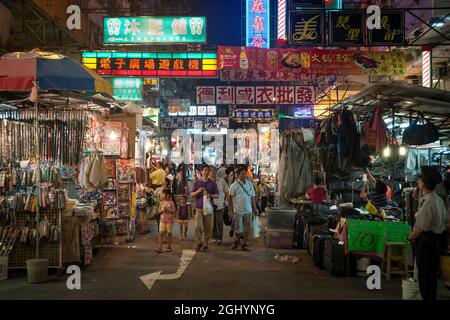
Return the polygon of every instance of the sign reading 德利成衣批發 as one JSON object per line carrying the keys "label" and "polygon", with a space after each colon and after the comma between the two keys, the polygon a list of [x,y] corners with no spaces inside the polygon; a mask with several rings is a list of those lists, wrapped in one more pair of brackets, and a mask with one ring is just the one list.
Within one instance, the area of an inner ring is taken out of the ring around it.
{"label": "sign reading \u5fb7\u5229\u6210\u8863\u6279\u767c", "polygon": [[181,43],[206,43],[206,17],[114,17],[114,18],[104,18],[104,44],[128,44]]}

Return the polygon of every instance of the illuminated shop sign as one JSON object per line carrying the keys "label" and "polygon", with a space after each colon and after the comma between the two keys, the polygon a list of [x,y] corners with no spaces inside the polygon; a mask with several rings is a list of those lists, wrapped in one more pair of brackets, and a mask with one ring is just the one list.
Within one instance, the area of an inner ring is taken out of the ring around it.
{"label": "illuminated shop sign", "polygon": [[102,75],[133,76],[183,77],[218,77],[217,64],[217,53],[187,52],[173,52],[175,53],[161,52],[84,52],[82,55],[82,63],[88,68]]}
{"label": "illuminated shop sign", "polygon": [[112,85],[113,89],[113,95],[115,99],[119,100],[124,100],[137,101],[142,100],[142,94],[143,78],[111,78],[110,81]]}
{"label": "illuminated shop sign", "polygon": [[246,46],[251,47],[266,48],[270,48],[270,0],[246,0]]}
{"label": "illuminated shop sign", "polygon": [[206,43],[206,17],[127,17],[117,18],[104,18],[104,44],[144,44],[167,43]]}
{"label": "illuminated shop sign", "polygon": [[217,116],[217,106],[190,106],[189,111],[187,112],[168,112],[169,116]]}

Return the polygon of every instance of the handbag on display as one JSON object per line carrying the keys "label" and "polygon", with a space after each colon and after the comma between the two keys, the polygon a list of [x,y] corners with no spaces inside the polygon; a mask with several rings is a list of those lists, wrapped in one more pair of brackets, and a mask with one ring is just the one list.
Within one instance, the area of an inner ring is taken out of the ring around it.
{"label": "handbag on display", "polygon": [[[418,116],[413,124],[408,127],[404,130],[403,138],[402,140],[403,144],[412,145],[422,145],[434,142],[439,140],[439,132],[438,127],[424,117],[424,116],[420,111]],[[418,122],[420,118],[424,124],[420,125],[419,126]]]}

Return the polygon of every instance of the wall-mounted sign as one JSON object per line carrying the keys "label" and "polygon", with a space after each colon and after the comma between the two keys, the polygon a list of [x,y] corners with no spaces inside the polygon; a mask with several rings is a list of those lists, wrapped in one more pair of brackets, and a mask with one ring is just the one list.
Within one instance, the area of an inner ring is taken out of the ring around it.
{"label": "wall-mounted sign", "polygon": [[119,78],[111,78],[110,81],[112,85],[113,89],[113,94],[114,98],[120,101],[126,101],[124,100],[133,101],[138,101],[142,100],[142,94],[143,78],[123,78],[117,77]]}
{"label": "wall-mounted sign", "polygon": [[265,48],[270,48],[270,0],[246,0],[246,46],[252,47]]}
{"label": "wall-mounted sign", "polygon": [[218,115],[217,108],[214,104],[210,106],[190,106],[188,111],[187,112],[181,111],[176,112],[178,111],[173,112],[169,111],[168,115],[171,117],[184,116],[216,116]]}
{"label": "wall-mounted sign", "polygon": [[159,79],[157,78],[144,78],[143,81],[143,88],[144,92],[158,92],[160,87],[159,86]]}
{"label": "wall-mounted sign", "polygon": [[338,46],[349,45],[356,46],[354,45],[362,46],[364,45],[365,25],[365,19],[364,12],[359,10],[354,10],[350,11],[331,11],[330,14],[329,24],[330,22],[329,31],[329,44],[333,46]]}
{"label": "wall-mounted sign", "polygon": [[104,44],[144,44],[167,43],[206,43],[206,17],[123,17],[121,18],[104,18]]}
{"label": "wall-mounted sign", "polygon": [[[227,87],[214,87],[197,87],[197,104],[203,104],[202,102],[207,100],[213,102],[215,98],[216,105],[225,104],[230,104],[251,105],[256,104],[263,105],[286,104],[315,104],[315,91],[313,86],[237,86],[235,87],[229,86]],[[218,94],[214,96],[216,92]]]}
{"label": "wall-mounted sign", "polygon": [[144,117],[151,120],[157,125],[159,124],[159,117],[160,109],[158,108],[144,108],[143,111],[143,117]]}
{"label": "wall-mounted sign", "polygon": [[233,111],[233,120],[237,122],[271,122],[276,113],[276,111],[272,109],[237,109]]}
{"label": "wall-mounted sign", "polygon": [[191,104],[189,99],[169,99],[168,105],[169,113],[178,113],[182,114],[187,115],[190,109]]}
{"label": "wall-mounted sign", "polygon": [[301,118],[310,118],[314,117],[314,107],[312,106],[307,106],[303,107],[297,107],[293,108],[292,113],[294,117]]}
{"label": "wall-mounted sign", "polygon": [[183,77],[218,77],[217,66],[217,53],[187,52],[122,52],[83,52],[82,57],[82,63],[88,68],[95,71],[100,74],[105,75],[134,76]]}
{"label": "wall-mounted sign", "polygon": [[404,45],[405,41],[405,20],[404,11],[396,10],[381,10],[381,29],[369,30],[369,45]]}
{"label": "wall-mounted sign", "polygon": [[323,11],[305,10],[291,10],[289,13],[288,34],[289,44],[292,46],[300,46],[323,45],[324,41],[324,16]]}
{"label": "wall-mounted sign", "polygon": [[[218,54],[220,68],[238,71],[244,75],[250,72],[253,77],[261,75],[266,81],[270,80],[277,81],[290,81],[303,80],[305,76],[314,75],[403,75],[406,73],[406,62],[405,55],[402,51],[379,52],[371,52],[352,50],[328,50],[308,48],[310,49],[276,49],[244,48],[248,62],[248,69],[241,69],[239,55],[241,51],[242,47],[219,47]],[[240,79],[244,79],[243,75]]]}
{"label": "wall-mounted sign", "polygon": [[194,125],[197,121],[197,123],[201,123],[203,128],[208,128],[206,129],[215,128],[229,128],[229,118],[221,117],[197,116],[198,117],[192,116],[187,117],[160,117],[160,126],[161,130],[166,130],[164,131],[179,129],[194,129]]}
{"label": "wall-mounted sign", "polygon": [[289,2],[289,6],[292,7],[308,7],[306,8],[314,7],[323,8],[324,6],[324,0],[286,0]]}

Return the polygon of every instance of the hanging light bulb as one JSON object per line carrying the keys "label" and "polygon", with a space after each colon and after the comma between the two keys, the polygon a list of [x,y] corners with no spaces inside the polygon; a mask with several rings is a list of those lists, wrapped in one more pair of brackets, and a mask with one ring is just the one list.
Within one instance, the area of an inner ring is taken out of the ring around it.
{"label": "hanging light bulb", "polygon": [[110,135],[109,133],[109,138],[112,140],[116,140],[118,137],[115,131],[111,131]]}
{"label": "hanging light bulb", "polygon": [[405,146],[402,146],[399,148],[399,152],[400,156],[405,156],[407,154],[407,150]]}
{"label": "hanging light bulb", "polygon": [[383,151],[383,156],[387,158],[391,156],[391,150],[389,146],[387,146]]}

